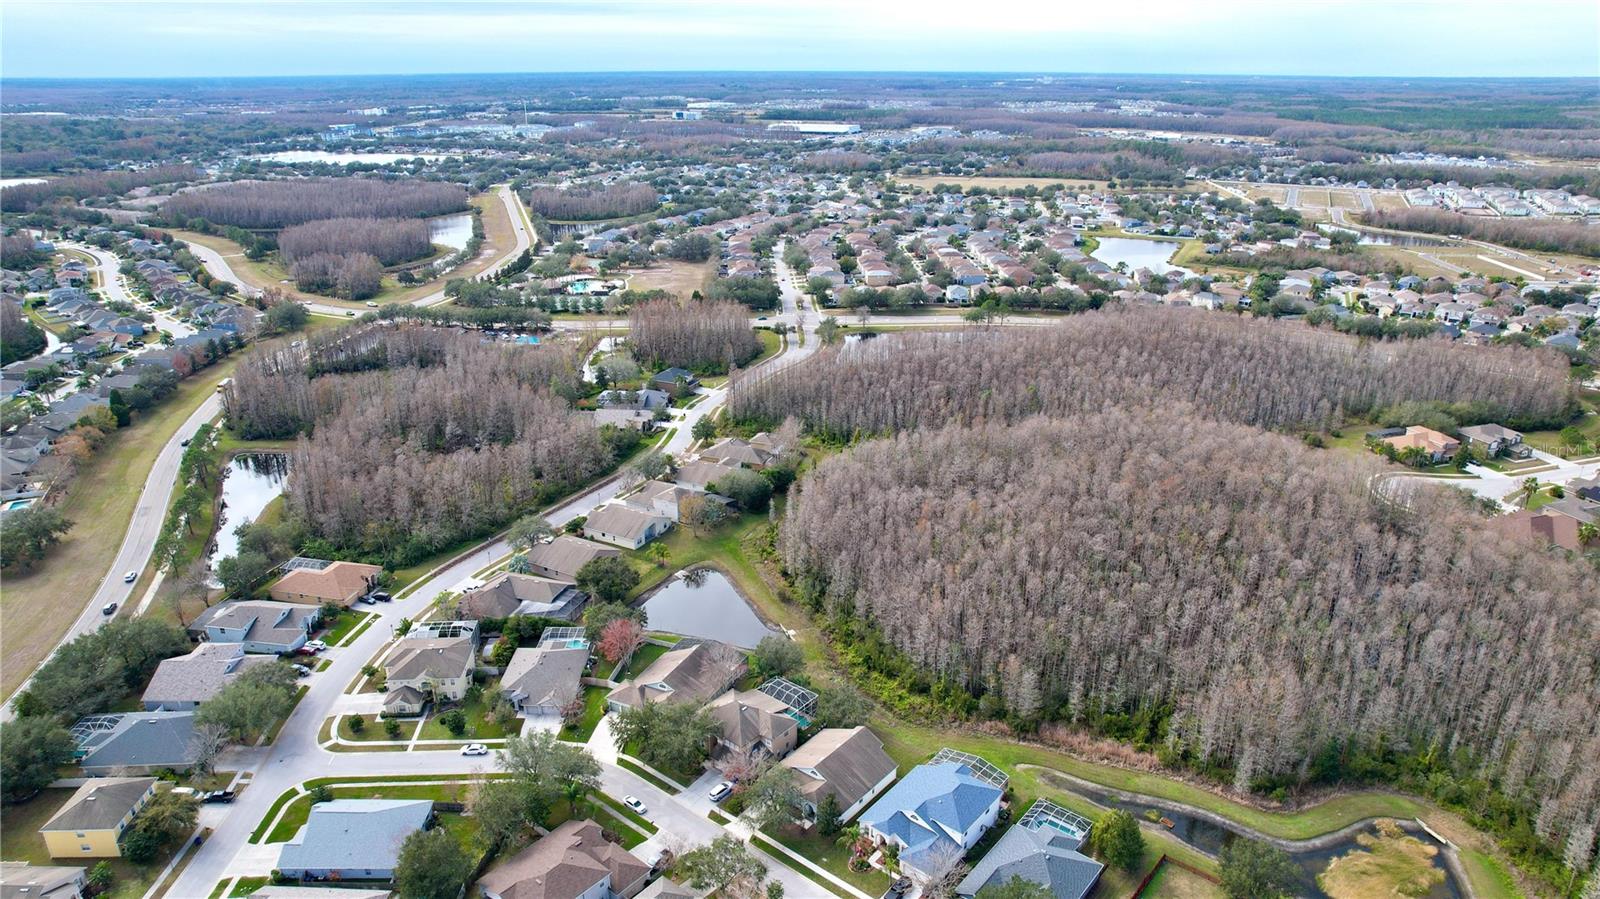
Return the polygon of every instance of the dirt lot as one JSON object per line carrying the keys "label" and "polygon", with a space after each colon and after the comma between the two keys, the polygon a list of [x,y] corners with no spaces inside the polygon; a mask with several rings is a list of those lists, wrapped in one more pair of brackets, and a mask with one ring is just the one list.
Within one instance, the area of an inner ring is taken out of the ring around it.
{"label": "dirt lot", "polygon": [[697,290],[704,290],[716,276],[717,264],[714,259],[703,263],[690,263],[673,261],[630,272],[629,289],[637,291],[660,289],[679,296],[688,296]]}

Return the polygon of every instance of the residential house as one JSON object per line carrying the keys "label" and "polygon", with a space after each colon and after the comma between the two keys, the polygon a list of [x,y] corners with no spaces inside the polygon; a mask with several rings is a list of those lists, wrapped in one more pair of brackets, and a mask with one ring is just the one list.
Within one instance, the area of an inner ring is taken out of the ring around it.
{"label": "residential house", "polygon": [[460,619],[506,618],[514,615],[544,617],[569,621],[577,620],[589,597],[570,583],[536,576],[502,571],[483,585],[466,589],[456,603],[456,617]]}
{"label": "residential house", "polygon": [[772,454],[757,448],[751,444],[737,438],[726,437],[698,453],[699,458],[728,465],[754,469],[765,468],[772,460]]}
{"label": "residential house", "polygon": [[1411,448],[1421,449],[1432,463],[1436,464],[1452,459],[1461,446],[1459,442],[1435,430],[1421,426],[1409,426],[1400,434],[1382,438],[1384,442],[1402,452]]}
{"label": "residential house", "polygon": [[620,502],[637,509],[666,517],[675,523],[681,520],[681,502],[685,497],[705,495],[701,492],[685,486],[658,480],[652,480],[644,483],[633,493],[620,498]]}
{"label": "residential house", "polygon": [[977,771],[967,763],[952,760],[919,765],[882,795],[861,817],[862,831],[877,842],[897,844],[902,867],[911,876],[925,881],[939,878],[996,823],[1003,795],[1002,787],[977,776]]}
{"label": "residential house", "polygon": [[699,386],[699,380],[693,373],[685,369],[674,367],[659,372],[650,379],[650,386],[676,396],[686,395],[694,392]]}
{"label": "residential house", "polygon": [[606,840],[599,825],[589,820],[568,820],[480,878],[477,885],[484,899],[629,899],[643,890],[651,867],[616,844]]}
{"label": "residential house", "polygon": [[244,600],[217,605],[206,610],[189,625],[189,632],[211,642],[243,644],[246,652],[283,654],[292,652],[304,645],[319,619],[319,608],[296,604],[271,601]]}
{"label": "residential house", "polygon": [[865,726],[852,728],[830,728],[822,730],[782,760],[782,764],[795,772],[807,815],[814,818],[825,796],[832,795],[840,811],[840,821],[848,821],[892,783],[897,775],[896,765],[884,750],[881,740]]}
{"label": "residential house", "polygon": [[729,690],[708,704],[707,710],[722,728],[717,742],[719,750],[730,753],[745,752],[780,758],[792,752],[798,743],[799,723],[791,714],[787,704],[765,693],[755,690],[741,691]]}
{"label": "residential house", "polygon": [[672,519],[658,513],[645,511],[626,503],[612,502],[597,508],[587,516],[583,529],[585,537],[629,549],[638,549],[667,531],[672,525]]}
{"label": "residential house", "polygon": [[409,635],[399,641],[384,662],[386,684],[390,690],[407,686],[438,701],[460,701],[471,685],[476,643],[474,637],[469,635],[445,637],[413,637]]}
{"label": "residential house", "polygon": [[87,888],[86,869],[81,867],[53,866],[38,866],[22,862],[0,862],[0,899],[82,899]]}
{"label": "residential house", "polygon": [[1485,424],[1459,428],[1460,433],[1469,446],[1482,447],[1489,456],[1507,455],[1520,458],[1531,455],[1531,451],[1523,444],[1523,434],[1496,424]]}
{"label": "residential house", "polygon": [[433,813],[432,800],[336,799],[312,805],[307,821],[281,849],[276,867],[287,877],[348,880],[392,880],[402,844],[407,837],[426,826]]}
{"label": "residential house", "polygon": [[136,815],[154,795],[159,781],[152,777],[107,777],[93,779],[79,787],[54,815],[39,829],[51,858],[112,858],[121,856],[119,839]]}
{"label": "residential house", "polygon": [[607,703],[611,709],[636,708],[648,702],[682,702],[703,703],[720,694],[746,670],[744,655],[731,646],[713,641],[707,641],[679,647],[664,653],[635,678],[617,687],[608,694]]}
{"label": "residential house", "polygon": [[737,465],[701,459],[697,459],[680,468],[676,477],[677,483],[695,490],[704,491],[728,474],[741,470]]}
{"label": "residential house", "polygon": [[376,889],[344,886],[307,886],[295,884],[273,884],[269,883],[257,889],[250,894],[255,899],[392,899],[393,891],[386,888]]}
{"label": "residential house", "polygon": [[579,696],[582,688],[580,681],[589,657],[588,641],[579,641],[583,645],[541,643],[537,648],[521,647],[516,650],[501,676],[501,690],[520,713],[531,715],[560,715],[563,709]]}
{"label": "residential house", "polygon": [[639,390],[609,390],[601,393],[597,399],[597,405],[603,409],[619,409],[653,411],[670,407],[671,395],[666,391],[646,388]]}
{"label": "residential house", "polygon": [[1584,550],[1585,545],[1580,535],[1581,522],[1574,517],[1551,510],[1547,506],[1538,510],[1521,510],[1493,519],[1492,524],[1507,536],[1515,538],[1531,538],[1542,543],[1551,544],[1576,552]]}
{"label": "residential house", "polygon": [[321,567],[301,567],[291,570],[270,587],[269,594],[273,600],[280,602],[316,605],[331,603],[347,607],[363,596],[375,589],[383,570],[381,566],[344,561],[332,561]]}
{"label": "residential house", "polygon": [[92,715],[79,720],[70,729],[76,743],[75,754],[85,774],[92,777],[131,774],[146,774],[168,769],[182,771],[192,767],[199,754],[193,711],[146,711]]}
{"label": "residential house", "polygon": [[421,714],[430,697],[412,686],[402,686],[395,688],[388,688],[384,694],[383,707],[383,715],[390,717],[409,717]]}
{"label": "residential house", "polygon": [[583,565],[597,558],[620,556],[620,550],[569,535],[560,535],[550,542],[533,546],[525,553],[532,573],[546,577],[572,582]]}
{"label": "residential house", "polygon": [[247,655],[242,643],[203,642],[188,654],[163,660],[158,666],[143,694],[141,702],[146,710],[182,711],[195,709],[199,704],[213,697],[247,669],[260,664],[270,664],[273,660],[265,655]]}
{"label": "residential house", "polygon": [[1081,852],[1091,829],[1089,820],[1041,798],[1034,803],[1014,827],[1009,828],[956,887],[956,896],[972,897],[989,886],[997,888],[1017,878],[1036,884],[1058,899],[1084,899],[1093,889],[1104,869],[1103,865]]}
{"label": "residential house", "polygon": [[1583,499],[1595,502],[1600,502],[1600,473],[1586,479],[1578,479],[1570,481],[1567,486],[1568,491]]}

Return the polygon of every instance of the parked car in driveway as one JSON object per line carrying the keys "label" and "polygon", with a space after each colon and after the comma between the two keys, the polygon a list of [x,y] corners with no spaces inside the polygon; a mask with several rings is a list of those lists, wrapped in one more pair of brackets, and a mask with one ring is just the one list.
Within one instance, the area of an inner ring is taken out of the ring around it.
{"label": "parked car in driveway", "polygon": [[236,795],[233,790],[215,790],[202,794],[201,801],[205,803],[230,803],[234,801]]}
{"label": "parked car in driveway", "polygon": [[480,756],[487,755],[489,751],[486,745],[474,743],[464,746],[461,750],[461,755],[466,756]]}
{"label": "parked car in driveway", "polygon": [[327,644],[321,640],[311,640],[304,644],[305,648],[318,652],[325,650],[328,648]]}
{"label": "parked car in driveway", "polygon": [[636,796],[628,795],[623,798],[623,804],[630,810],[637,814],[644,815],[647,811],[647,807]]}
{"label": "parked car in driveway", "polygon": [[726,798],[733,791],[733,784],[729,781],[724,780],[712,788],[708,795],[712,802],[719,802]]}

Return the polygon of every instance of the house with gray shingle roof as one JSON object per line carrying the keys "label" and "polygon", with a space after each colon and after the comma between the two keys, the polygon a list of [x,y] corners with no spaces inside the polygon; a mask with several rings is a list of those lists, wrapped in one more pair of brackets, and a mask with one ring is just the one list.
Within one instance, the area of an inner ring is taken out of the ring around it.
{"label": "house with gray shingle roof", "polygon": [[485,899],[623,899],[635,896],[644,886],[651,867],[617,844],[605,840],[600,826],[590,820],[569,820],[487,873],[477,884]]}
{"label": "house with gray shingle roof", "polygon": [[392,880],[402,844],[409,835],[425,827],[433,812],[432,800],[337,799],[313,805],[306,823],[281,849],[276,868],[291,878],[337,878],[343,880]]}
{"label": "house with gray shingle roof", "polygon": [[1017,878],[1042,886],[1058,899],[1083,899],[1094,887],[1104,869],[1103,865],[1079,851],[1089,834],[1089,821],[1045,800],[1038,800],[1015,826],[1006,831],[955,889],[958,896],[971,897],[987,887],[998,887]]}
{"label": "house with gray shingle roof", "polygon": [[319,607],[273,601],[247,600],[220,604],[204,611],[189,627],[190,632],[213,642],[242,644],[247,652],[282,654],[291,652],[303,646],[319,618]]}
{"label": "house with gray shingle roof", "polygon": [[273,659],[263,655],[247,655],[242,644],[205,642],[187,654],[163,660],[158,666],[142,697],[142,704],[146,710],[160,710],[177,711],[194,709],[201,703],[213,697],[242,672],[255,665],[272,663]]}
{"label": "house with gray shingle roof", "polygon": [[524,714],[559,715],[562,709],[577,697],[581,689],[581,680],[589,655],[589,648],[586,642],[583,646],[545,645],[518,648],[502,674],[501,689],[517,709]]}
{"label": "house with gray shingle roof", "polygon": [[81,719],[71,727],[79,763],[87,775],[99,777],[115,774],[145,774],[167,769],[182,771],[192,766],[198,754],[193,711],[146,711],[97,715]]}
{"label": "house with gray shingle roof", "polygon": [[108,777],[93,779],[79,787],[39,830],[52,858],[99,857],[116,857],[120,855],[119,838],[137,814],[154,794],[158,780],[152,777]]}
{"label": "house with gray shingle roof", "polygon": [[37,866],[22,862],[0,862],[0,899],[81,899],[86,887],[86,869],[79,867],[55,866]]}
{"label": "house with gray shingle roof", "polygon": [[794,770],[807,815],[815,818],[819,806],[827,795],[833,796],[840,810],[840,821],[847,821],[893,783],[897,774],[897,766],[884,750],[881,740],[868,728],[860,726],[853,728],[828,728],[820,731],[782,761],[781,765]]}
{"label": "house with gray shingle roof", "polygon": [[532,616],[575,621],[588,601],[588,595],[580,591],[571,583],[512,572],[501,572],[480,586],[466,589],[456,604],[456,616],[462,619],[503,618],[515,615]]}

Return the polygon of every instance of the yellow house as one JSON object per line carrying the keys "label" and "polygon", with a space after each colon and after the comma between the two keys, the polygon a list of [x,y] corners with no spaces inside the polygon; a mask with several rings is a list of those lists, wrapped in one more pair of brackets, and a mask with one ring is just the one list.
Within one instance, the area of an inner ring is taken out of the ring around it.
{"label": "yellow house", "polygon": [[128,825],[154,794],[158,780],[152,777],[126,777],[122,778],[94,778],[80,787],[40,830],[52,858],[86,858],[119,857],[121,852],[118,840]]}

